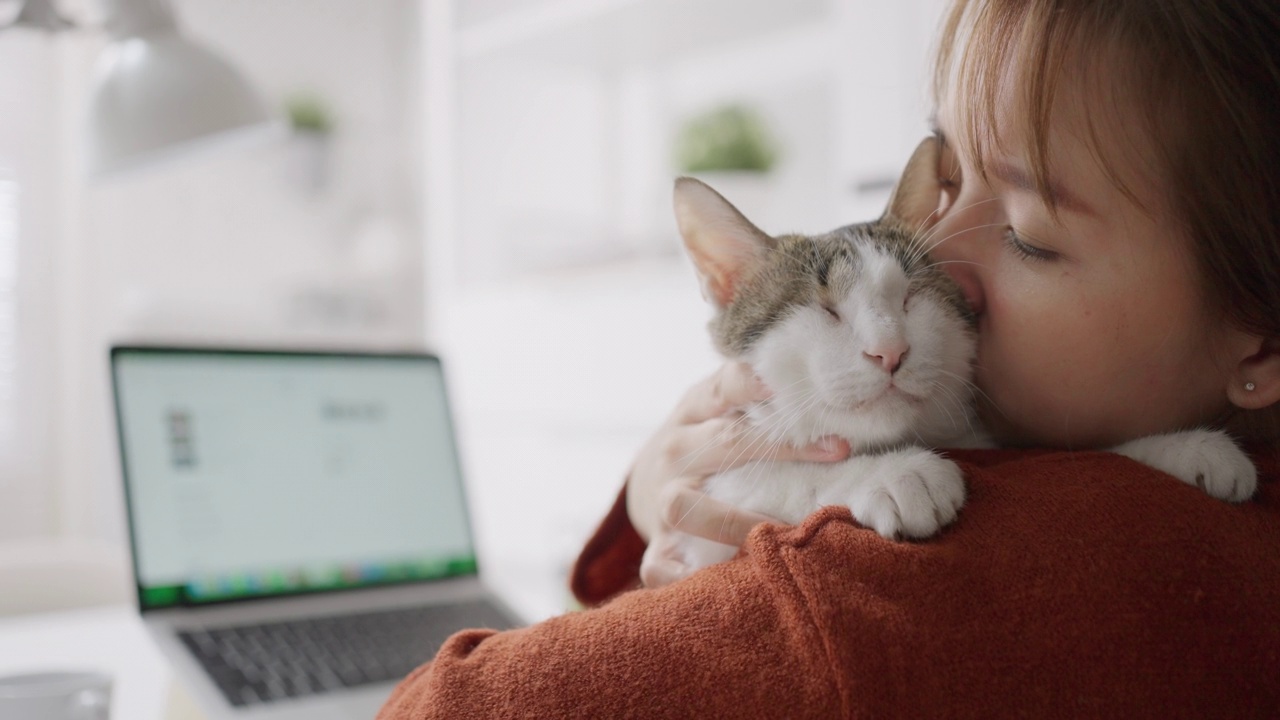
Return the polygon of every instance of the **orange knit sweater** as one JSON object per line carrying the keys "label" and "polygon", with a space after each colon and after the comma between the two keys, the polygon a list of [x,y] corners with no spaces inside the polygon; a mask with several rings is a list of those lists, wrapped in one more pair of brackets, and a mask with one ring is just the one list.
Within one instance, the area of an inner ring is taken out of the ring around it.
{"label": "orange knit sweater", "polygon": [[825,508],[794,528],[763,524],[754,529],[738,558],[663,589],[632,591],[643,545],[627,521],[621,498],[585,550],[574,572],[573,587],[581,599],[601,606],[514,631],[469,630],[457,634],[397,688],[379,716],[384,720],[436,718],[688,718],[1183,717],[1276,717],[1280,710],[1280,454],[1256,455],[1263,478],[1257,498],[1243,505],[1227,505],[1137,463],[1106,453],[969,451],[952,453],[965,469],[971,495],[957,522],[931,542],[891,543],[856,525],[846,508]]}

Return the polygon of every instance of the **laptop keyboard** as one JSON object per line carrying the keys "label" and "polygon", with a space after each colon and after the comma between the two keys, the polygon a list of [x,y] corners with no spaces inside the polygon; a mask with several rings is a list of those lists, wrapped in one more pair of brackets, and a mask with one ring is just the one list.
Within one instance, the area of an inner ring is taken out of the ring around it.
{"label": "laptop keyboard", "polygon": [[237,627],[211,628],[179,633],[179,637],[204,667],[229,702],[236,707],[401,679],[413,669],[431,658],[447,636],[466,627],[488,627],[506,629],[511,623],[488,602],[473,601],[454,604],[406,608],[356,614],[320,617]]}

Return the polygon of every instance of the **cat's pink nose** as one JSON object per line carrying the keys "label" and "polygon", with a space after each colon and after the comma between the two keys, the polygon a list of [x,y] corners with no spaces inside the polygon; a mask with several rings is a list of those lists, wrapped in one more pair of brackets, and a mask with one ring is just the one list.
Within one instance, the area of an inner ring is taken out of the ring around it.
{"label": "cat's pink nose", "polygon": [[864,356],[874,363],[880,366],[887,372],[891,374],[895,373],[901,365],[902,361],[909,349],[909,345],[903,340],[886,342],[864,351]]}

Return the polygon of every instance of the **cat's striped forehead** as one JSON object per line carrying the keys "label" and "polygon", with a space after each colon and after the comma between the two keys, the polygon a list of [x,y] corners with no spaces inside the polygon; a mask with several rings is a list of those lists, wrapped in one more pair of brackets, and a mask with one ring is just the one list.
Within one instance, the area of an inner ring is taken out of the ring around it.
{"label": "cat's striped forehead", "polygon": [[886,223],[866,223],[847,226],[819,236],[788,235],[779,237],[764,264],[740,289],[733,303],[721,312],[712,325],[713,334],[722,352],[731,355],[742,355],[773,326],[798,306],[840,302],[856,293],[866,293],[871,296],[905,291],[908,281],[913,291],[924,290],[935,294],[963,316],[969,312],[960,295],[943,273],[929,266],[912,247],[912,236],[895,225]]}
{"label": "cat's striped forehead", "polygon": [[[778,249],[799,255],[810,254],[810,278],[816,285],[820,293],[837,298],[845,297],[857,287],[879,288],[902,278],[904,274],[912,274],[919,261],[909,249],[910,238],[892,226],[868,223],[847,226],[818,237],[791,236],[780,240]],[[805,268],[797,266],[796,271],[804,272]]]}

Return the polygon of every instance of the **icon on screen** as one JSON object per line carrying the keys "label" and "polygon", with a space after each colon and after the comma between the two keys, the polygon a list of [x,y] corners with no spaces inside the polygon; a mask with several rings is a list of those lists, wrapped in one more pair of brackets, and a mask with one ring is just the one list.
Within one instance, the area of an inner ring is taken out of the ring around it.
{"label": "icon on screen", "polygon": [[170,409],[167,414],[167,430],[170,452],[171,463],[175,469],[190,469],[196,466],[196,455],[194,443],[194,432],[192,418],[190,412],[184,409]]}

